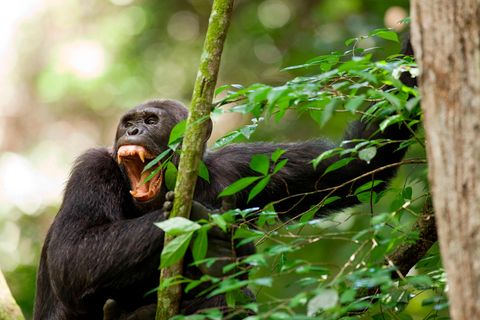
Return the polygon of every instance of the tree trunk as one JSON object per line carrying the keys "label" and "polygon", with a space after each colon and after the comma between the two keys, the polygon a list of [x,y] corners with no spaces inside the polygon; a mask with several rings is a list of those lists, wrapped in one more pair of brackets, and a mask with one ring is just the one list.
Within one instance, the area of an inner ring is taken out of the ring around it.
{"label": "tree trunk", "polygon": [[[185,135],[182,144],[182,148],[175,190],[175,199],[170,217],[182,217],[189,218],[199,166],[211,128],[210,115],[212,108],[212,101],[218,74],[223,47],[230,21],[234,0],[214,0],[200,64],[195,83]],[[158,294],[156,320],[166,320],[178,313],[181,296],[181,288],[180,283],[159,289]],[[161,270],[160,282],[165,279],[182,275],[183,260],[171,266]],[[165,236],[165,247],[171,239],[169,236]]]}
{"label": "tree trunk", "polygon": [[25,320],[20,309],[12,295],[5,279],[2,272],[0,270],[0,320]]}
{"label": "tree trunk", "polygon": [[442,257],[447,276],[451,315],[453,319],[480,319],[480,0],[412,0],[412,39],[417,60],[422,71],[420,86],[425,117],[425,126],[428,145],[429,175]]}

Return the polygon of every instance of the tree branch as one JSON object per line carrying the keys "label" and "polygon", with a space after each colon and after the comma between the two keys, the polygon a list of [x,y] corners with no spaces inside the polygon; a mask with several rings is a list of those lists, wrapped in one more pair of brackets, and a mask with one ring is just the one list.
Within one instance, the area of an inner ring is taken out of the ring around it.
{"label": "tree branch", "polygon": [[419,239],[414,243],[404,244],[399,247],[396,252],[389,257],[389,259],[393,265],[397,267],[397,272],[392,276],[397,279],[400,275],[405,276],[409,271],[420,259],[424,257],[427,252],[437,240],[437,236],[434,213],[432,208],[431,199],[428,199],[423,210],[423,213],[421,217],[420,216],[412,229],[419,232]]}
{"label": "tree branch", "polygon": [[[218,73],[220,61],[233,7],[233,0],[214,0],[200,64],[195,84],[185,135],[183,142],[175,191],[175,198],[173,207],[170,217],[182,217],[189,218],[191,207],[199,166],[210,130],[209,116],[212,109],[212,101]],[[159,287],[156,320],[162,320],[168,319],[178,313],[181,296],[181,284],[175,284],[165,288]],[[174,277],[182,274],[183,260],[175,264],[161,270],[160,285],[163,279]],[[171,241],[171,237],[165,236],[165,246]]]}

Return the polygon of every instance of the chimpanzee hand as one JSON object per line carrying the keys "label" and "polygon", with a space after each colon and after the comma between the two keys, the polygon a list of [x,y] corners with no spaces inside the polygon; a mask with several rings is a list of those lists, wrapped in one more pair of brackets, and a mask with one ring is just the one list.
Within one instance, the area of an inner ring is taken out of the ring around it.
{"label": "chimpanzee hand", "polygon": [[[208,250],[207,248],[206,258],[219,258],[212,264],[207,266],[207,264],[200,264],[198,267],[202,273],[216,277],[220,277],[224,275],[223,268],[234,261],[237,256],[235,245],[232,239],[232,233],[229,231],[226,233],[218,227],[212,227],[208,233]],[[194,221],[202,219],[208,219],[210,213],[221,213],[235,208],[235,202],[233,197],[226,197],[222,202],[222,206],[220,210],[212,210],[207,208],[198,202],[193,200],[190,218]],[[171,191],[165,195],[166,200],[163,205],[163,209],[167,217],[173,207],[174,193],[175,192]]]}

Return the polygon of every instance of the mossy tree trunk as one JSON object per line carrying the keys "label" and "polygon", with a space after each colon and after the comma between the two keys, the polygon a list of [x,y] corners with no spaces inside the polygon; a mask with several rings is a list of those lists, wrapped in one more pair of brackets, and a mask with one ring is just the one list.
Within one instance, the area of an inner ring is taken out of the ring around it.
{"label": "mossy tree trunk", "polygon": [[480,148],[480,0],[413,0],[411,4],[412,10],[412,37],[416,58],[422,70],[420,86],[425,117],[425,127],[428,145],[427,152],[429,163],[429,177],[431,185],[438,235],[443,262],[447,275],[450,312],[453,319],[480,319]]}
{"label": "mossy tree trunk", "polygon": [[[190,108],[189,116],[187,120],[187,128],[184,136],[175,189],[175,198],[173,207],[170,217],[182,217],[189,218],[194,191],[197,178],[199,165],[210,130],[210,122],[209,117],[212,110],[212,101],[225,39],[229,26],[234,0],[214,0],[200,64],[196,80]],[[156,320],[166,320],[178,313],[181,296],[181,285],[173,285],[159,290]],[[171,266],[163,269],[162,268],[160,280],[181,275],[182,271],[183,260]],[[165,236],[165,245],[170,241],[170,237]]]}

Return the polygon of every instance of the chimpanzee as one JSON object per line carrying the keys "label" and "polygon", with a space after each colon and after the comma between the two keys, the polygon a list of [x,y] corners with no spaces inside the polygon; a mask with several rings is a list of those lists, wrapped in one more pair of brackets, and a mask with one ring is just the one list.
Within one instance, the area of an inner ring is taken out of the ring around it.
{"label": "chimpanzee", "polygon": [[[102,319],[104,302],[111,299],[124,310],[125,318],[136,319],[150,319],[153,315],[155,294],[144,294],[155,287],[159,277],[159,259],[163,244],[163,231],[152,224],[165,219],[163,206],[166,192],[162,171],[149,182],[142,183],[155,167],[143,172],[146,163],[167,149],[170,132],[177,123],[187,117],[187,110],[181,103],[170,100],[156,100],[137,105],[120,119],[113,149],[101,148],[88,150],[76,162],[67,184],[62,205],[48,233],[43,247],[38,274],[34,319]],[[248,167],[252,156],[258,154],[270,155],[279,148],[286,150],[281,159],[288,159],[286,166],[273,176],[264,190],[247,204],[249,188],[235,194],[236,208],[262,207],[273,201],[288,198],[274,205],[280,216],[291,217],[317,203],[326,196],[328,191],[318,191],[345,184],[333,194],[342,198],[327,206],[326,210],[336,210],[356,204],[358,199],[350,194],[350,189],[370,181],[371,175],[347,184],[352,179],[384,166],[402,160],[405,150],[398,150],[399,142],[387,144],[379,148],[375,157],[368,163],[362,160],[354,160],[344,167],[331,173],[323,174],[326,168],[340,157],[334,157],[321,161],[315,170],[310,161],[336,145],[325,140],[314,140],[297,143],[264,143],[232,144],[218,150],[206,152],[203,160],[209,171],[210,182],[199,179],[196,185],[192,218],[205,217],[205,206],[218,209],[221,205],[218,195],[223,189],[242,177],[257,175]],[[408,139],[412,131],[403,125],[392,125],[381,134],[377,125],[356,121],[347,130],[344,140],[379,138],[386,138],[396,141]],[[185,314],[211,306],[225,305],[224,297],[202,298],[187,295],[183,299],[181,310]],[[229,255],[236,256],[238,252],[230,252],[231,246],[229,236],[214,233],[209,236],[209,256]],[[394,167],[375,172],[375,179],[387,181],[395,172]],[[216,272],[207,268],[202,270],[189,266],[185,270],[187,276],[198,277],[203,273]],[[374,187],[380,190],[385,184]]]}

